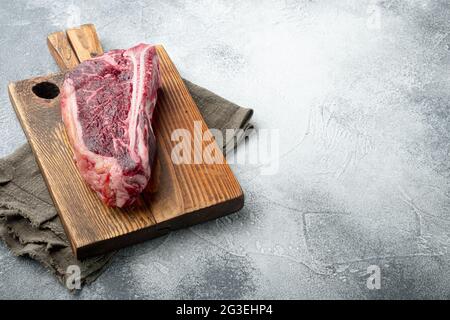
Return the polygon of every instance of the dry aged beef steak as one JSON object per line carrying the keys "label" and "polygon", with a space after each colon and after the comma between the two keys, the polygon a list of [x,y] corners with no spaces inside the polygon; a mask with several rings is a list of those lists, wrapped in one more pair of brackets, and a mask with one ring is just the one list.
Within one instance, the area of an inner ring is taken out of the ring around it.
{"label": "dry aged beef steak", "polygon": [[149,180],[156,147],[151,121],[157,97],[157,90],[160,86],[160,79],[158,57],[154,46],[144,44],[140,44],[127,50],[114,50],[92,59],[83,62],[66,75],[61,96],[61,106],[62,116],[70,142],[73,148],[75,161],[82,176],[90,186],[108,206],[124,207],[132,203],[146,186]]}

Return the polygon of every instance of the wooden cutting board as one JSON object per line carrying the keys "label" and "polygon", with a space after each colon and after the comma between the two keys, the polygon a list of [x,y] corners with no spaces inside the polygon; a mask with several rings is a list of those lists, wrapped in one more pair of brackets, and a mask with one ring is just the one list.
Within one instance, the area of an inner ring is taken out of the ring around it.
{"label": "wooden cutting board", "polygon": [[[134,206],[130,208],[120,209],[107,207],[88,186],[81,177],[73,161],[73,154],[61,120],[59,95],[51,99],[56,92],[51,88],[52,83],[61,88],[64,73],[34,78],[9,84],[10,98],[39,165],[72,247],[74,253],[79,259],[99,254],[167,233],[172,230],[212,219],[237,211],[243,207],[244,197],[239,184],[225,160],[222,164],[205,164],[175,165],[171,159],[172,148],[178,143],[171,140],[171,133],[176,129],[183,128],[189,130],[193,137],[194,121],[200,121],[203,132],[207,130],[206,124],[173,63],[162,46],[157,46],[162,78],[162,88],[158,94],[154,126],[157,142],[157,158],[151,181]],[[52,34],[48,39],[49,46],[60,67],[64,69],[70,69],[83,60],[102,53],[102,49],[92,25],[85,25],[78,29],[68,30],[67,35],[63,32]],[[200,144],[203,149],[212,142],[201,141]],[[222,155],[220,150],[214,141],[215,152]],[[213,137],[206,131],[206,137]],[[39,97],[36,93],[46,98]]]}

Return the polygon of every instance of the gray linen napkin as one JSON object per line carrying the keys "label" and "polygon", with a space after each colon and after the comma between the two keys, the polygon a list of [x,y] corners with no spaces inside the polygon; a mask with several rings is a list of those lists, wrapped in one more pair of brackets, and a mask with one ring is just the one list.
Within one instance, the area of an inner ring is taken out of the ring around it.
{"label": "gray linen napkin", "polygon": [[[62,226],[42,176],[29,146],[25,144],[17,149],[14,153],[0,160],[0,236],[10,249],[12,253],[18,256],[26,256],[38,261],[47,268],[65,285],[68,274],[65,272],[70,265],[79,265],[81,273],[81,284],[87,284],[95,280],[101,273],[114,253],[112,253],[79,261],[74,258]],[[227,129],[237,129],[235,136],[225,138],[223,148],[224,152],[233,148],[245,137],[245,133],[252,127],[249,122],[254,110],[240,107],[226,100],[203,88],[184,80],[189,90],[209,128],[215,128],[223,131]]]}
{"label": "gray linen napkin", "polygon": [[[221,130],[223,139],[222,144],[223,152],[227,153],[239,144],[246,135],[250,133],[253,126],[249,121],[253,114],[253,110],[251,109],[241,107],[225,99],[220,97],[208,90],[192,83],[185,79],[183,79],[199,109],[209,128],[215,128]],[[226,135],[226,129],[235,129],[232,135]],[[220,140],[216,141],[220,144]]]}

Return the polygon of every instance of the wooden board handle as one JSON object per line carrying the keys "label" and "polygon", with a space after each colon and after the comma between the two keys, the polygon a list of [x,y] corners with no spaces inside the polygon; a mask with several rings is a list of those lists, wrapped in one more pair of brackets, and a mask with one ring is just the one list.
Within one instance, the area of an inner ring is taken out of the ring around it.
{"label": "wooden board handle", "polygon": [[85,24],[77,28],[68,29],[66,32],[62,31],[52,33],[47,38],[47,44],[51,54],[62,71],[70,70],[76,67],[79,63],[96,56],[103,54],[103,50],[94,25],[92,24]]}
{"label": "wooden board handle", "polygon": [[78,59],[75,52],[71,46],[65,32],[61,31],[59,32],[55,32],[51,34],[47,37],[47,44],[50,52],[61,71],[65,71],[70,70],[76,67],[79,63]]}
{"label": "wooden board handle", "polygon": [[79,61],[82,62],[97,56],[103,54],[103,50],[100,42],[94,24],[85,24],[77,28],[68,29],[66,33],[71,45],[77,56]]}

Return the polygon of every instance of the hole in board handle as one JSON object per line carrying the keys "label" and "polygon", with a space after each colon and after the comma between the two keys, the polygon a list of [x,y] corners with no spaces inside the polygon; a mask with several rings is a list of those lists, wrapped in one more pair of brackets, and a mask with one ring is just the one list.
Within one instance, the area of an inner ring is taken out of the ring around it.
{"label": "hole in board handle", "polygon": [[42,82],[35,84],[32,88],[33,93],[37,96],[44,99],[53,99],[57,97],[60,93],[58,86],[53,83],[45,81],[46,82]]}

